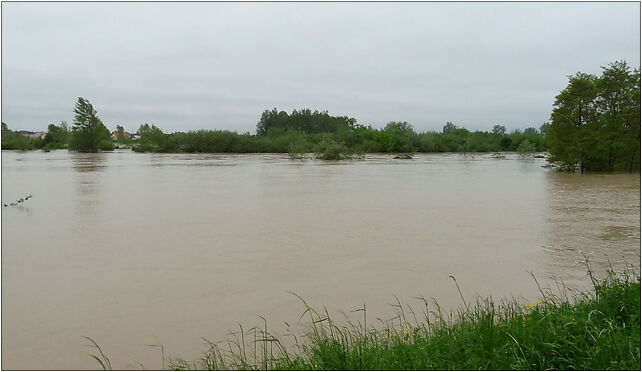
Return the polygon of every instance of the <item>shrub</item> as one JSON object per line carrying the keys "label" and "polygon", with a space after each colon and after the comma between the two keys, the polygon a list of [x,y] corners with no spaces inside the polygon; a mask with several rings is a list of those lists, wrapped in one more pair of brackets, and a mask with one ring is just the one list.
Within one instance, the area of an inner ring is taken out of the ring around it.
{"label": "shrub", "polygon": [[329,136],[327,136],[320,141],[315,152],[315,157],[319,159],[326,160],[339,160],[356,158],[363,157],[363,155],[352,151],[342,142],[339,142],[333,139]]}
{"label": "shrub", "polygon": [[533,144],[527,139],[524,139],[520,144],[517,149],[520,155],[525,156],[529,156],[536,151],[536,146]]}

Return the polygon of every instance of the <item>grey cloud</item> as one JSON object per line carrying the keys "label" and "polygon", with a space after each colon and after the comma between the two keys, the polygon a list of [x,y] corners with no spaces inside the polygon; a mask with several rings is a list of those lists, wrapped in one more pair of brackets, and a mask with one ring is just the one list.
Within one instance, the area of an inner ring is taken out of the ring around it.
{"label": "grey cloud", "polygon": [[624,58],[634,67],[639,67],[639,4],[635,3],[3,3],[2,44],[2,120],[15,129],[44,130],[49,122],[71,121],[73,106],[78,95],[91,99],[107,126],[121,124],[133,132],[142,122],[154,123],[167,131],[207,128],[252,131],[261,112],[267,108],[291,109],[307,107],[355,117],[361,123],[381,127],[389,120],[407,120],[419,130],[438,130],[448,120],[471,129],[488,129],[498,122],[515,129],[538,125],[549,119],[553,98],[566,84],[566,75],[581,71],[599,73],[601,65]]}

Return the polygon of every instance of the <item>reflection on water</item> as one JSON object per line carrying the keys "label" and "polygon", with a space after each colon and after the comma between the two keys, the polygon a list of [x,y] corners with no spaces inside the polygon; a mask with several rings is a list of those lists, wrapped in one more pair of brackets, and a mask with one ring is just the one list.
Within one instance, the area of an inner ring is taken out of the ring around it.
{"label": "reflection on water", "polygon": [[2,206],[5,208],[13,208],[15,212],[16,211],[30,215],[33,213],[31,208],[23,205],[10,206],[4,207],[4,205]]}
{"label": "reflection on water", "polygon": [[101,153],[70,153],[74,170],[80,173],[93,172],[99,171],[106,166],[105,162],[105,158],[109,154]]}
{"label": "reflection on water", "polygon": [[126,151],[98,154],[76,154],[58,150],[47,153],[2,151],[2,202],[11,201],[30,193],[35,196],[23,205],[30,211],[4,207],[2,217],[2,362],[4,368],[95,369],[82,335],[96,339],[111,358],[115,368],[161,368],[158,350],[145,346],[160,339],[168,355],[195,359],[204,348],[201,337],[220,341],[237,324],[256,326],[259,314],[267,318],[275,331],[285,322],[296,322],[302,311],[299,300],[287,293],[293,291],[317,306],[326,306],[330,312],[355,309],[365,302],[373,318],[391,315],[390,302],[396,294],[402,302],[421,306],[415,297],[435,297],[445,308],[461,303],[449,275],[455,276],[465,296],[484,295],[537,297],[540,293],[528,272],[533,271],[539,278],[553,273],[570,285],[587,283],[584,270],[577,262],[586,253],[599,270],[609,261],[639,263],[640,225],[640,175],[571,175],[542,169],[542,159],[522,159],[513,154],[499,161],[484,153],[473,157],[454,154],[418,154],[413,160],[396,160],[387,155],[369,155],[362,161],[289,160],[284,154],[138,154]]}
{"label": "reflection on water", "polygon": [[[73,169],[75,173],[76,182],[76,186],[78,190],[78,196],[75,201],[77,205],[77,211],[79,215],[90,216],[95,215],[101,199],[98,194],[101,186],[103,175],[107,166],[106,161],[108,154],[102,153],[70,153]],[[83,220],[83,224],[89,221]]]}

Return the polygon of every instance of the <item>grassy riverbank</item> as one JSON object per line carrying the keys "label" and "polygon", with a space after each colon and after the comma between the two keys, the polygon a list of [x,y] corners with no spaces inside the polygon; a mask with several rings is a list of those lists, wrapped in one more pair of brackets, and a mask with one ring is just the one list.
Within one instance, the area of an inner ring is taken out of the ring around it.
{"label": "grassy riverbank", "polygon": [[397,317],[378,330],[371,328],[365,307],[359,310],[363,313],[363,322],[341,326],[333,322],[326,312],[317,312],[306,305],[304,315],[311,325],[305,341],[297,340],[295,349],[286,351],[279,339],[268,332],[267,327],[241,332],[223,348],[211,342],[201,361],[172,360],[169,366],[173,369],[211,369],[336,370],[509,370],[515,369],[538,370],[640,370],[640,274],[609,272],[607,279],[596,280],[590,271],[594,291],[589,292],[541,290],[541,301],[525,305],[513,300],[496,303],[489,299],[464,304],[456,314],[446,315],[434,304],[427,301],[421,315],[399,304]]}
{"label": "grassy riverbank", "polygon": [[[399,305],[397,318],[378,331],[364,325],[368,320],[365,313],[363,323],[340,326],[334,323],[325,312],[319,313],[306,306],[304,316],[310,320],[310,331],[305,342],[297,341],[296,351],[288,353],[283,348],[280,340],[264,330],[251,329],[227,344],[224,351],[213,343],[200,361],[192,362],[173,360],[169,366],[174,369],[259,369],[292,370],[508,370],[516,369],[537,370],[640,370],[640,274],[610,272],[606,279],[597,280],[589,273],[593,281],[593,292],[579,292],[542,290],[542,298],[533,304],[522,305],[516,301],[505,301],[498,305],[489,299],[464,304],[455,316],[447,316],[438,309],[431,311],[429,301],[421,315]],[[243,346],[246,340],[251,346]]]}

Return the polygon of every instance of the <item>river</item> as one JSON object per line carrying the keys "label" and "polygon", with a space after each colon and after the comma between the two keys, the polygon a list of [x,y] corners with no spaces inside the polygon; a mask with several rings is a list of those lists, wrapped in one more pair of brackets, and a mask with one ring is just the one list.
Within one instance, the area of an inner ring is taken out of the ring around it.
{"label": "river", "polygon": [[96,369],[100,366],[87,355],[94,352],[82,336],[95,338],[116,368],[161,368],[161,350],[148,344],[163,344],[166,357],[198,358],[205,349],[201,336],[214,341],[224,340],[228,331],[263,324],[259,316],[265,317],[274,330],[296,322],[305,308],[290,291],[331,312],[355,310],[366,303],[369,318],[391,316],[394,298],[422,309],[418,296],[433,297],[446,308],[462,303],[450,275],[456,277],[464,296],[518,297],[531,301],[540,293],[530,273],[546,284],[552,274],[571,287],[586,287],[586,271],[579,262],[585,254],[599,273],[609,260],[618,268],[627,263],[640,268],[640,174],[566,174],[543,168],[545,159],[524,159],[513,153],[502,159],[494,159],[488,154],[417,154],[413,160],[397,160],[388,155],[368,155],[365,160],[344,161],[292,160],[281,154],[139,154],[124,150],[97,154],[79,154],[62,151],[2,152],[2,204],[30,194],[34,197],[18,206],[2,207],[2,369]]}

